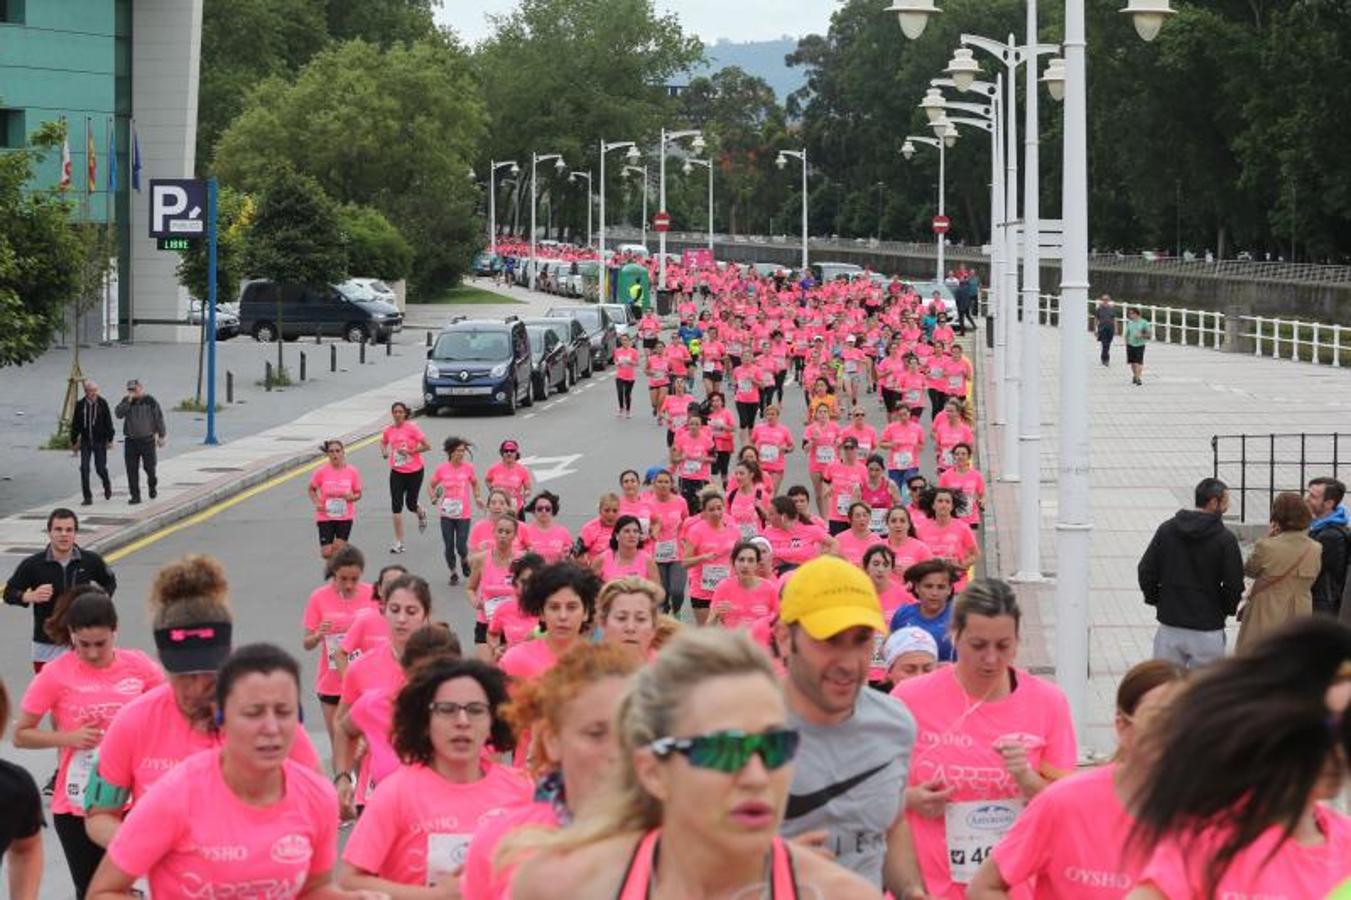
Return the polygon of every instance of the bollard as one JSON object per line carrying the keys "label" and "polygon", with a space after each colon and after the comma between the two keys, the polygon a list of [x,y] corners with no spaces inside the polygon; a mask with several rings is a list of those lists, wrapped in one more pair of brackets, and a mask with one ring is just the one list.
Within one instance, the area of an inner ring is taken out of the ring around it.
{"label": "bollard", "polygon": [[226,388],[227,404],[234,404],[234,376],[232,371],[228,370],[226,372]]}
{"label": "bollard", "polygon": [[388,357],[392,356],[392,334],[386,339],[385,344],[386,356]]}
{"label": "bollard", "polygon": [[427,348],[432,348],[433,338],[432,333],[429,329],[426,333],[426,344]]}
{"label": "bollard", "polygon": [[299,364],[299,379],[302,383],[306,380],[307,374],[307,356],[305,352],[301,351],[299,354],[300,359]]}
{"label": "bollard", "polygon": [[316,329],[315,338],[315,344],[319,346],[322,342],[322,331],[323,327],[321,323]]}
{"label": "bollard", "polygon": [[264,385],[266,391],[271,392],[273,388],[273,368],[271,362],[265,362],[265,370]]}
{"label": "bollard", "polygon": [[330,371],[335,374],[337,370],[337,348],[336,344],[330,344]]}
{"label": "bollard", "polygon": [[359,346],[359,364],[366,364],[366,343],[363,339]]}

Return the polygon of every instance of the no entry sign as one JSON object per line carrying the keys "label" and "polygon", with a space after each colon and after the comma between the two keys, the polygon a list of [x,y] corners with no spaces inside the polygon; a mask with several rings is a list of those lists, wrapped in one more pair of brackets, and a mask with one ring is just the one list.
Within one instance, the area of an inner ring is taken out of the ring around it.
{"label": "no entry sign", "polygon": [[654,215],[653,222],[654,229],[658,232],[668,232],[670,229],[671,219],[669,213],[665,211],[659,211]]}
{"label": "no entry sign", "polygon": [[950,219],[946,216],[941,215],[933,217],[932,224],[932,228],[935,234],[944,234],[948,232],[951,224]]}

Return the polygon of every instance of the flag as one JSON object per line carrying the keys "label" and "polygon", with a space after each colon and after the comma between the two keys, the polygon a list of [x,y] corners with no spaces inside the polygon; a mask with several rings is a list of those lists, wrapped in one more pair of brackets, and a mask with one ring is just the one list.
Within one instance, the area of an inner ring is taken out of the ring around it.
{"label": "flag", "polygon": [[134,118],[131,123],[132,158],[131,165],[132,173],[131,180],[132,188],[137,192],[141,192],[141,173],[142,165],[139,147],[139,143]]}
{"label": "flag", "polygon": [[87,192],[92,193],[96,190],[97,182],[97,155],[92,133],[91,120],[86,116],[86,145],[87,167]]}
{"label": "flag", "polygon": [[72,168],[68,136],[69,135],[63,134],[63,139],[61,157],[61,175],[58,184],[58,189],[64,191],[70,188],[72,177]]}
{"label": "flag", "polygon": [[106,156],[107,174],[109,193],[115,193],[118,188],[118,175],[114,120],[108,119]]}

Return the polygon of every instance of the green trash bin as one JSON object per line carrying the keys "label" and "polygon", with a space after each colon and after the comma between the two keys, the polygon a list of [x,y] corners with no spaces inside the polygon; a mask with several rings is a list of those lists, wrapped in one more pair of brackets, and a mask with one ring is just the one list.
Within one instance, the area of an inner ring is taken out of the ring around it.
{"label": "green trash bin", "polygon": [[[650,278],[647,270],[644,266],[634,263],[629,263],[620,268],[617,277],[615,302],[626,303],[633,303],[641,309],[646,310],[650,308],[652,303]],[[640,289],[636,292],[632,291],[635,286]]]}

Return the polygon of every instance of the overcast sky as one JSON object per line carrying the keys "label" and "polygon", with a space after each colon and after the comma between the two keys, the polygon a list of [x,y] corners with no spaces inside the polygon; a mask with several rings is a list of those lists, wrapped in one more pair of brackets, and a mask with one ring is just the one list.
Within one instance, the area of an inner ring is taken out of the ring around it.
{"label": "overcast sky", "polygon": [[[808,33],[824,33],[828,26],[830,13],[838,6],[838,0],[682,0],[675,2],[656,0],[658,11],[676,11],[686,29],[710,44],[722,38],[738,41],[774,39],[786,35],[796,38]],[[438,21],[452,27],[468,42],[475,43],[491,33],[486,15],[506,13],[516,5],[515,0],[446,0],[437,14]]]}

